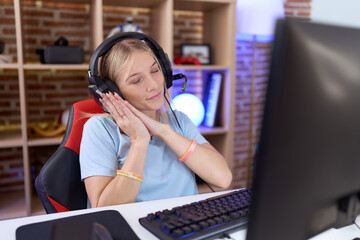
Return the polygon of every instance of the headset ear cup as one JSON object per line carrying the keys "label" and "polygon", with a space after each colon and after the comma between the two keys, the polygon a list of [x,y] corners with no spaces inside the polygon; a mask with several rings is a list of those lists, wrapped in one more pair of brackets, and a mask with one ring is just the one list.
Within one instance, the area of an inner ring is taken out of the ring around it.
{"label": "headset ear cup", "polygon": [[164,54],[164,57],[162,57],[159,60],[163,62],[164,68],[164,70],[163,68],[166,84],[167,89],[169,89],[172,85],[173,78],[172,69],[172,65],[169,59],[167,54],[166,53],[162,53]]}
{"label": "headset ear cup", "polygon": [[109,79],[104,78],[104,79],[98,76],[91,76],[93,77],[89,77],[89,81],[90,85],[94,85],[98,88],[95,88],[103,93],[111,92],[114,93],[116,92],[119,96],[123,98],[123,97],[119,89],[115,83]]}
{"label": "headset ear cup", "polygon": [[105,79],[107,78],[103,79],[104,82],[107,86],[108,91],[105,92],[108,92],[117,93],[120,97],[124,99],[119,89],[115,83],[109,79]]}

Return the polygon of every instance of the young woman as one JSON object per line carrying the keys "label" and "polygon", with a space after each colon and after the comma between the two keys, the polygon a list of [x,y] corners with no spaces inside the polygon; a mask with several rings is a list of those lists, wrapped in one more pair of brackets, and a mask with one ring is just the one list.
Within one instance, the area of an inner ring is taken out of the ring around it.
{"label": "young woman", "polygon": [[126,39],[115,44],[102,58],[99,64],[99,70],[101,77],[111,79],[118,87],[122,96],[110,92],[102,95],[101,101],[110,114],[106,116],[95,116],[90,118],[84,126],[80,152],[81,175],[92,207],[104,206],[197,194],[197,187],[195,177],[195,173],[209,184],[222,188],[228,188],[232,179],[232,175],[222,155],[217,152],[198,131],[196,127],[186,115],[179,111],[166,111],[164,107],[165,99],[168,95],[165,85],[165,79],[157,59],[152,51],[143,41],[135,39]]}

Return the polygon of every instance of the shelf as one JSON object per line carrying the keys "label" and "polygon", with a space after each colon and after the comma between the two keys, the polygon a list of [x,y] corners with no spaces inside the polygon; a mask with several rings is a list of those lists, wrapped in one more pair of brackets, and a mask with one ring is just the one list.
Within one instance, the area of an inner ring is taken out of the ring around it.
{"label": "shelf", "polygon": [[31,211],[31,216],[40,215],[46,214],[46,212],[40,199],[37,195],[33,194],[31,204],[32,202]]}
{"label": "shelf", "polygon": [[[160,3],[166,1],[164,0],[145,0],[147,1],[141,0],[124,0],[120,1],[116,0],[103,0],[103,5],[122,6],[126,7],[141,8],[150,8]],[[43,2],[55,2],[66,3],[75,3],[73,0],[43,0]],[[78,4],[90,4],[93,2],[90,0],[77,0],[76,3]]]}
{"label": "shelf", "polygon": [[25,200],[24,191],[22,190],[18,190],[16,191],[4,192],[0,192],[0,220],[2,220],[21,217],[25,217],[26,215],[26,211]]}
{"label": "shelf", "polygon": [[22,138],[21,131],[19,130],[16,130],[12,131],[4,131],[0,132],[0,148],[19,147],[21,147],[23,143]]}
{"label": "shelf", "polygon": [[89,64],[25,64],[24,67],[24,69],[29,70],[88,70],[89,68]]}
{"label": "shelf", "polygon": [[217,9],[220,7],[230,3],[236,3],[236,0],[220,0],[222,1],[216,0],[174,0],[174,9],[176,10],[189,11],[209,11]]}
{"label": "shelf", "polygon": [[17,69],[18,68],[18,64],[0,64],[0,69]]}
{"label": "shelf", "polygon": [[[0,220],[3,220],[16,218],[23,217],[27,216],[26,212],[26,208],[24,192],[23,190],[15,190],[17,191],[4,192],[0,192]],[[35,195],[33,195],[32,198],[32,210],[31,215],[37,215],[46,214],[46,213],[39,198]]]}
{"label": "shelf", "polygon": [[[23,69],[30,70],[53,70],[51,69],[60,70],[88,70],[90,65],[86,64],[25,64]],[[173,65],[173,69],[176,70],[223,70],[228,68],[228,66],[222,65]],[[0,64],[0,68],[14,69],[18,68],[18,64]]]}
{"label": "shelf", "polygon": [[201,134],[205,136],[206,135],[215,135],[226,134],[228,131],[229,130],[223,127],[211,127],[213,128],[203,126],[199,126],[198,128]]}
{"label": "shelf", "polygon": [[173,65],[173,69],[176,70],[221,70],[228,69],[228,67],[224,65]]}
{"label": "shelf", "polygon": [[[23,67],[24,69],[29,70],[75,70],[88,70],[89,66],[88,64],[42,64],[38,63],[40,64],[24,64]],[[16,64],[0,64],[0,69],[18,69],[20,65]]]}
{"label": "shelf", "polygon": [[147,1],[139,0],[124,0],[120,1],[116,0],[104,0],[103,5],[122,6],[138,8],[151,8],[165,1],[166,0],[145,0]]}
{"label": "shelf", "polygon": [[[20,131],[6,131],[4,132],[0,132],[0,148],[20,147],[23,145],[22,136]],[[32,147],[35,146],[43,146],[60,145],[61,141],[62,141],[63,137],[56,137],[54,138],[42,138],[32,139],[28,140],[28,141],[27,145]]]}
{"label": "shelf", "polygon": [[28,146],[34,147],[35,146],[47,146],[56,145],[60,145],[61,141],[62,141],[63,137],[55,137],[53,138],[45,138],[29,139],[28,142]]}

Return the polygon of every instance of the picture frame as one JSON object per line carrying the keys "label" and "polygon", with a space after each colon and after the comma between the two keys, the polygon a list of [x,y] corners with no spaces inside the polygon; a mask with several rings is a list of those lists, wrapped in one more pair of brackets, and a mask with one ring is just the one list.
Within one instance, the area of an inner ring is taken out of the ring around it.
{"label": "picture frame", "polygon": [[186,57],[193,57],[198,59],[203,65],[207,65],[212,63],[211,55],[211,51],[210,44],[187,43],[186,43],[182,44],[181,45],[181,56]]}

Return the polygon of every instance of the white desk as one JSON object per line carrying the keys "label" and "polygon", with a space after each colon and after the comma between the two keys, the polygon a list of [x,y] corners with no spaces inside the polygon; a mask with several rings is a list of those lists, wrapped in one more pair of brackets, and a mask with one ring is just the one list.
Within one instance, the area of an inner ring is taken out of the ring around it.
{"label": "white desk", "polygon": [[[147,213],[154,212],[165,209],[170,209],[176,206],[182,205],[196,201],[199,201],[211,197],[229,192],[228,191],[214,193],[202,194],[191,196],[168,199],[137,203],[120,205],[93,209],[89,209],[67,212],[20,218],[0,221],[0,240],[11,240],[15,239],[15,233],[17,228],[23,225],[71,216],[87,213],[105,210],[118,210],[127,221],[139,238],[149,240],[157,238],[139,224],[138,219],[147,215]],[[312,240],[351,240],[356,237],[360,237],[360,229],[355,224],[339,229],[331,229],[311,239]],[[240,230],[230,235],[232,238],[238,240],[245,240],[246,234],[246,230]],[[357,219],[357,223],[360,227],[360,216]]]}

